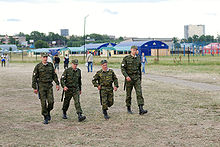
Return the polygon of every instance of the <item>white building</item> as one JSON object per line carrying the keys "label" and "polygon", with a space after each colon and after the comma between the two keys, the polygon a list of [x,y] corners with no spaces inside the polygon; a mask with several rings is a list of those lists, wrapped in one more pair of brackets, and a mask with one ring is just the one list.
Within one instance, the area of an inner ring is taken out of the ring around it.
{"label": "white building", "polygon": [[200,36],[205,35],[205,25],[185,25],[184,28],[184,38],[187,39],[190,37],[194,37],[192,36],[196,35]]}

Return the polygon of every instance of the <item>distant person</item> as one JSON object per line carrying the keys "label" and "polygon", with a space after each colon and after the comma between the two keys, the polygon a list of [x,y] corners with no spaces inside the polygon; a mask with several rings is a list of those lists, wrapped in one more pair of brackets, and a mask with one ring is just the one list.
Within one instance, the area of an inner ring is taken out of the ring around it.
{"label": "distant person", "polygon": [[54,58],[54,65],[55,71],[56,73],[56,68],[59,74],[59,67],[60,59],[58,55],[56,54]]}
{"label": "distant person", "polygon": [[54,105],[53,86],[52,82],[54,81],[56,84],[56,88],[58,92],[59,88],[59,83],[57,75],[55,72],[53,65],[53,64],[47,61],[48,55],[48,53],[41,53],[41,62],[35,66],[33,73],[32,80],[32,88],[34,89],[34,93],[36,94],[38,93],[39,98],[41,102],[42,111],[41,112],[44,117],[44,124],[48,124],[48,120],[49,122],[51,119],[50,111],[53,109]]}
{"label": "distant person", "polygon": [[49,53],[48,56],[47,62],[53,63],[53,55],[52,57],[51,53]]}
{"label": "distant person", "polygon": [[88,70],[89,73],[90,71],[89,67],[90,68],[91,66],[91,71],[92,73],[93,65],[93,56],[90,51],[89,54],[87,56]]}
{"label": "distant person", "polygon": [[69,60],[69,56],[66,54],[64,58],[64,69],[67,69],[68,68]]}
{"label": "distant person", "polygon": [[145,55],[144,54],[143,52],[141,58],[142,71],[145,75],[145,63],[148,63]]}
{"label": "distant person", "polygon": [[[116,91],[117,91],[118,87],[118,80],[113,70],[108,68],[107,64],[107,60],[103,60],[102,59],[101,64],[102,69],[98,71],[97,72],[94,76],[92,82],[94,86],[98,88],[100,95],[100,101],[101,103],[104,116],[104,117],[106,120],[109,119],[108,112],[107,114],[108,107],[111,107],[114,103],[114,95],[113,90]],[[114,84],[114,89],[113,86],[113,82]]]}
{"label": "distant person", "polygon": [[3,53],[1,56],[1,66],[3,67],[4,66],[5,68],[6,57]]}

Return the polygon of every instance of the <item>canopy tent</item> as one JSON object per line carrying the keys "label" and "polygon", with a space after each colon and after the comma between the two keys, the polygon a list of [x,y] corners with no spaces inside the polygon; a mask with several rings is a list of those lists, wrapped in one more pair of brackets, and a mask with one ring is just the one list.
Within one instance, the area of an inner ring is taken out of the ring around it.
{"label": "canopy tent", "polygon": [[117,51],[126,51],[130,50],[131,46],[135,45],[136,46],[138,47],[139,53],[140,54],[144,53],[145,55],[150,56],[151,56],[151,50],[154,49],[168,49],[169,47],[168,45],[160,41],[152,40],[154,41],[135,41],[129,42],[125,41],[120,43],[114,47]]}
{"label": "canopy tent", "polygon": [[5,52],[10,52],[10,50],[13,51],[18,51],[17,46],[15,45],[0,45],[0,49],[2,49],[0,51],[4,53]]}
{"label": "canopy tent", "polygon": [[[86,44],[85,46],[86,50],[98,50],[102,48],[103,47],[113,47],[117,44],[113,43],[95,43],[97,44],[89,43],[91,44]],[[83,46],[80,46],[84,48],[84,44]]]}
{"label": "canopy tent", "polygon": [[84,47],[68,47],[69,51],[74,52],[84,52]]}
{"label": "canopy tent", "polygon": [[113,47],[103,47],[101,48],[99,49],[101,50],[117,50]]}
{"label": "canopy tent", "polygon": [[131,48],[131,46],[116,46],[114,47],[116,51],[129,51]]}
{"label": "canopy tent", "polygon": [[46,48],[42,48],[40,49],[33,49],[26,51],[29,52],[40,53],[44,52],[49,53],[50,51]]}
{"label": "canopy tent", "polygon": [[31,52],[38,53],[46,52],[51,54],[53,56],[57,54],[58,54],[59,51],[65,48],[61,47],[57,47],[59,48],[45,48],[35,49],[27,50],[27,52]]}
{"label": "canopy tent", "polygon": [[209,44],[205,46],[204,45],[204,50],[205,54],[210,54],[214,55],[215,54],[219,54],[220,50],[219,52],[220,48],[220,43],[211,43]]}

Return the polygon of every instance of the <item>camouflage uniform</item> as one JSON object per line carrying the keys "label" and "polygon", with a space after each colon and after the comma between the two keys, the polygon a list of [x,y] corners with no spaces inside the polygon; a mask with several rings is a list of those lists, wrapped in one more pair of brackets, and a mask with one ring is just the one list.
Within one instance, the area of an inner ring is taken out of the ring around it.
{"label": "camouflage uniform", "polygon": [[[32,87],[33,89],[38,89],[39,94],[40,102],[41,100],[42,114],[44,116],[48,116],[50,112],[53,108],[54,104],[53,90],[53,86],[52,82],[55,81],[56,85],[59,85],[57,74],[56,74],[52,63],[48,62],[45,64],[44,64],[41,62],[35,66],[33,73],[32,82]],[[37,83],[39,87],[39,90],[37,87]]]}
{"label": "camouflage uniform", "polygon": [[125,80],[126,90],[126,106],[129,107],[130,107],[131,103],[131,93],[134,86],[136,92],[137,100],[138,105],[144,105],[144,100],[142,95],[141,82],[141,61],[139,57],[139,56],[136,55],[134,58],[132,55],[126,55],[128,56],[124,57],[121,66],[121,71],[125,78],[128,77],[132,78],[131,79],[131,81],[129,81]]}
{"label": "camouflage uniform", "polygon": [[65,92],[65,96],[62,110],[65,112],[68,110],[71,98],[73,97],[77,114],[80,113],[82,113],[82,110],[80,104],[80,94],[82,82],[81,81],[81,71],[78,67],[75,71],[71,66],[70,68],[66,69],[62,75],[61,80],[60,79],[62,88],[66,87],[69,89]]}
{"label": "camouflage uniform", "polygon": [[101,70],[98,71],[93,78],[92,82],[94,86],[94,87],[98,87],[100,84],[101,88],[100,93],[102,109],[104,110],[108,110],[108,107],[111,107],[114,103],[113,92],[113,88],[112,83],[114,82],[115,87],[119,88],[118,84],[118,80],[113,70],[112,69],[108,69],[106,72],[101,69]]}

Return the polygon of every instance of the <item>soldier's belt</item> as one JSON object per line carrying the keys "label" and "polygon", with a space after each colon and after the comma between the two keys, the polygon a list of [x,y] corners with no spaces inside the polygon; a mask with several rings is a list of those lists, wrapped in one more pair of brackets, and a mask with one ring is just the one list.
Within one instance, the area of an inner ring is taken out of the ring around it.
{"label": "soldier's belt", "polygon": [[79,87],[71,86],[66,86],[67,88],[72,89],[77,89]]}
{"label": "soldier's belt", "polygon": [[101,87],[106,87],[107,88],[112,87],[112,83],[111,85],[101,85]]}
{"label": "soldier's belt", "polygon": [[39,84],[49,84],[53,82],[54,81],[39,81]]}

